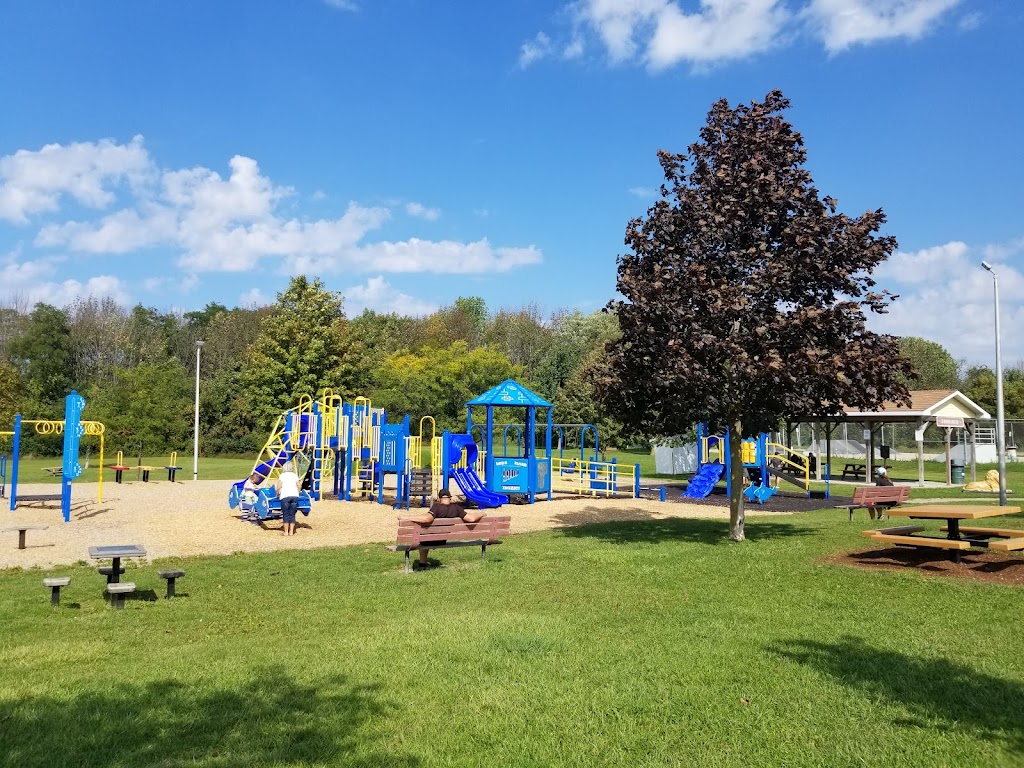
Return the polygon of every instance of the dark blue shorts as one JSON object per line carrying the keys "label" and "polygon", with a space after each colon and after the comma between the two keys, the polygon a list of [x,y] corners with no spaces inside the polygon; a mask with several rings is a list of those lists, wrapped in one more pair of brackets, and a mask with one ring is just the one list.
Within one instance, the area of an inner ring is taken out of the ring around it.
{"label": "dark blue shorts", "polygon": [[284,524],[294,524],[296,520],[296,516],[299,504],[299,497],[287,497],[281,499],[281,510]]}

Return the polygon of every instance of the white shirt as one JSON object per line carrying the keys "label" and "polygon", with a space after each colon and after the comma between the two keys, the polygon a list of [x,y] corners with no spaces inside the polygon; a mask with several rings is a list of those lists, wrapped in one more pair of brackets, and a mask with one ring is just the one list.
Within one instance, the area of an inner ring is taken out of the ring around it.
{"label": "white shirt", "polygon": [[279,498],[300,497],[299,479],[296,473],[292,472],[283,472],[278,476],[279,489]]}

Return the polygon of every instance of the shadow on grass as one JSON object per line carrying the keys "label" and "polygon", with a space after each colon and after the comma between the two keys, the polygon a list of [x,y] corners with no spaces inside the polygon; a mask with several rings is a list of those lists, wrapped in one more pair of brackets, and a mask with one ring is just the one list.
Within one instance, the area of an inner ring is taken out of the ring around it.
{"label": "shadow on grass", "polygon": [[415,757],[388,753],[364,728],[371,719],[384,713],[390,708],[381,702],[374,687],[353,685],[338,675],[311,684],[299,682],[279,668],[260,669],[251,681],[227,690],[163,680],[143,686],[120,684],[67,696],[28,696],[0,701],[0,726],[4,734],[2,765],[29,768],[57,766],[215,766],[219,768],[276,765],[416,766],[421,762]]}
{"label": "shadow on grass", "polygon": [[[874,647],[856,638],[847,638],[835,643],[795,640],[768,647],[768,651],[827,673],[851,688],[859,689],[872,698],[880,696],[913,710],[916,717],[926,721],[940,719],[950,726],[959,726],[990,739],[1007,741],[1017,751],[1024,748],[1024,684],[988,675],[968,666],[943,659],[922,659],[906,654]],[[894,724],[928,727],[926,723],[912,722],[902,719]]]}
{"label": "shadow on grass", "polygon": [[[657,518],[647,512],[632,510],[629,519],[609,522],[587,522],[585,516],[580,513],[557,515],[553,517],[560,525],[571,526],[560,530],[564,536],[578,538],[596,538],[611,543],[623,544],[632,543],[658,543],[672,541],[694,542],[713,545],[729,543],[729,521],[697,518]],[[755,520],[748,519],[745,526],[746,538],[754,540],[813,535],[818,532],[814,529],[789,523],[781,523],[763,519]]]}

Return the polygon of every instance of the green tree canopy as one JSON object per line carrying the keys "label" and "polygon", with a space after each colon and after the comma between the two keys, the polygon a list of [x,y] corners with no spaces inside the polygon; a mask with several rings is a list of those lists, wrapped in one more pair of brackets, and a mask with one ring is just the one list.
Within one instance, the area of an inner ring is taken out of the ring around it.
{"label": "green tree canopy", "polygon": [[[624,300],[609,303],[618,314],[623,336],[612,345],[610,365],[603,383],[608,401],[617,409],[627,426],[652,434],[681,434],[699,421],[730,428],[734,436],[748,436],[776,426],[783,418],[837,412],[843,403],[871,409],[886,400],[907,401],[907,390],[896,378],[909,373],[910,365],[898,355],[897,339],[867,331],[865,311],[884,312],[891,295],[873,291],[872,271],[894,250],[895,238],[876,236],[886,218],[880,209],[852,218],[838,212],[835,199],[820,196],[807,169],[802,137],[782,115],[790,102],[777,90],[760,103],[731,107],[724,98],[713,106],[698,141],[690,146],[688,155],[658,152],[665,179],[659,199],[643,218],[629,222],[625,241],[632,251],[619,258],[617,287]],[[732,489],[730,538],[744,539],[741,441],[731,440]]]}
{"label": "green tree canopy", "polygon": [[458,431],[465,428],[465,402],[509,378],[521,378],[523,373],[522,367],[513,365],[502,353],[484,348],[469,349],[466,341],[456,341],[448,348],[434,350],[428,349],[421,353],[401,352],[388,357],[377,373],[372,402],[394,414],[410,414],[414,423],[424,416],[433,416],[439,430],[448,429]]}
{"label": "green tree canopy", "polygon": [[292,278],[285,291],[279,294],[270,314],[263,321],[260,334],[249,348],[243,378],[245,395],[258,422],[270,424],[283,411],[293,406],[301,395],[315,395],[327,386],[346,399],[358,393],[353,391],[358,356],[343,309],[343,297],[339,293],[327,291],[319,279],[310,282],[304,275]]}
{"label": "green tree canopy", "polygon": [[70,328],[66,314],[61,310],[44,303],[37,303],[29,318],[29,322],[23,334],[12,343],[11,352],[23,371],[29,393],[43,407],[60,404],[72,388],[71,366],[72,360],[72,342]]}
{"label": "green tree canopy", "polygon": [[916,337],[903,337],[899,339],[899,353],[912,364],[915,372],[904,382],[909,389],[921,390],[936,389],[957,389],[960,384],[959,366],[947,350],[938,343]]}

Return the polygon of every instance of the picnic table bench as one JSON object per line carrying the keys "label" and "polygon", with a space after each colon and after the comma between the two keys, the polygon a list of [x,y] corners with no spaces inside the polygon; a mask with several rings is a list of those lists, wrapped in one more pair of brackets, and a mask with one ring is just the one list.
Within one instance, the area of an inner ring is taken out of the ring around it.
{"label": "picnic table bench", "polygon": [[876,507],[881,507],[878,517],[887,510],[896,505],[903,503],[909,499],[910,491],[910,486],[861,486],[856,488],[850,503],[835,506],[849,511],[849,520],[853,521],[853,514],[856,509],[863,508],[868,510],[871,520],[876,518]]}
{"label": "picnic table bench", "polygon": [[44,471],[54,477],[62,477],[63,467],[60,466],[56,467],[43,467]]}
{"label": "picnic table bench", "polygon": [[510,516],[487,516],[474,523],[468,523],[459,518],[436,518],[429,525],[415,522],[413,518],[398,517],[397,544],[388,546],[387,550],[405,553],[405,572],[409,573],[411,569],[410,552],[422,548],[428,549],[473,546],[481,546],[481,557],[485,556],[487,546],[501,543],[499,537],[510,533]]}
{"label": "picnic table bench", "polygon": [[846,463],[841,475],[841,479],[851,479],[858,480],[863,479],[866,471],[866,465],[859,463]]}
{"label": "picnic table bench", "polygon": [[952,549],[954,562],[960,563],[960,552],[976,547],[1005,551],[1024,549],[1024,531],[1017,529],[999,529],[960,527],[960,521],[1020,513],[1020,507],[987,507],[971,505],[936,504],[916,506],[912,505],[892,509],[889,513],[916,519],[943,519],[947,524],[940,529],[947,533],[946,538],[916,535],[925,528],[915,525],[864,531],[863,535],[874,541],[921,548]]}

